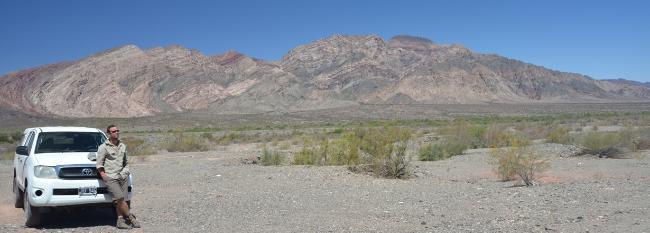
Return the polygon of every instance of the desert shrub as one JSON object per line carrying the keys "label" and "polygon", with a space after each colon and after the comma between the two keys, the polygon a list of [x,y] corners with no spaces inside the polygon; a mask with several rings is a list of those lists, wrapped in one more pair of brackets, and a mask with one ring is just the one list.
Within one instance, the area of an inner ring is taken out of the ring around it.
{"label": "desert shrub", "polygon": [[520,124],[515,127],[516,131],[521,133],[525,135],[526,135],[527,138],[532,139],[545,139],[551,132],[557,128],[559,127],[551,122],[544,121],[546,122]]}
{"label": "desert shrub", "polygon": [[[357,136],[360,140],[360,150],[364,152],[366,156],[360,158],[360,166],[351,166],[350,169],[354,171],[358,171],[371,172],[377,176],[389,178],[408,178],[409,162],[405,152],[405,144],[410,138],[412,134],[412,130],[405,128],[389,127],[385,127],[380,129],[376,128],[363,130],[357,130]],[[403,166],[406,168],[402,169],[406,172],[404,175],[396,175],[387,171],[396,171],[401,169],[395,169]]]}
{"label": "desert shrub", "polygon": [[331,139],[323,134],[316,136],[321,140],[317,143],[315,143],[311,140],[305,140],[303,148],[298,152],[294,156],[292,164],[311,165],[317,165],[321,166],[328,165],[354,165],[358,164],[360,159],[359,154],[359,140],[354,133],[344,133],[339,138]]}
{"label": "desert shrub", "polygon": [[527,186],[533,185],[538,175],[546,170],[550,167],[550,163],[548,159],[540,153],[530,149],[527,145],[517,145],[506,148],[492,148],[488,162],[493,168],[501,180],[506,181],[519,177]]}
{"label": "desert shrub", "polygon": [[0,144],[4,143],[8,143],[11,144],[19,142],[22,138],[22,133],[18,131],[10,133],[0,133]]}
{"label": "desert shrub", "polygon": [[12,141],[11,137],[7,134],[0,134],[0,143],[11,143]]}
{"label": "desert shrub", "polygon": [[260,163],[265,166],[276,166],[281,165],[284,161],[284,155],[278,152],[279,151],[270,150],[266,148],[265,147],[260,158]]}
{"label": "desert shrub", "polygon": [[402,179],[410,177],[411,171],[409,165],[409,159],[406,154],[406,143],[398,143],[394,147],[393,153],[392,153],[387,157],[383,160],[383,166],[381,166],[381,171],[379,175],[387,178]]}
{"label": "desert shrub", "polygon": [[150,155],[155,154],[157,153],[155,149],[150,145],[145,144],[145,141],[142,139],[131,137],[125,137],[120,139],[128,146],[128,150],[129,156],[133,156]]}
{"label": "desert shrub", "polygon": [[278,148],[280,150],[286,150],[290,149],[291,145],[289,141],[281,141],[283,142],[279,143]]}
{"label": "desert shrub", "polygon": [[0,150],[0,160],[10,160],[14,158],[16,147],[15,145],[11,145],[4,149],[4,151]]}
{"label": "desert shrub", "polygon": [[214,135],[212,133],[206,132],[204,133],[203,133],[199,136],[202,138],[206,139],[210,141],[214,141],[215,139]]}
{"label": "desert shrub", "polygon": [[650,128],[642,128],[637,131],[637,139],[633,142],[636,150],[646,150],[650,149]]}
{"label": "desert shrub", "polygon": [[410,139],[412,134],[412,130],[407,128],[385,127],[383,128],[375,128],[363,130],[358,130],[356,133],[357,137],[361,140],[360,149],[371,155],[372,155],[373,159],[382,159],[390,155],[394,143],[406,141]]}
{"label": "desert shrub", "polygon": [[524,135],[508,128],[498,125],[492,125],[487,128],[484,139],[484,145],[487,147],[504,147],[508,146],[521,145],[524,141],[528,141],[528,138]]}
{"label": "desert shrub", "polygon": [[422,147],[418,151],[418,156],[421,161],[431,161],[442,160],[447,159],[453,156],[462,154],[465,149],[469,148],[467,144],[460,142],[456,140],[443,140],[445,141],[432,143]]}
{"label": "desert shrub", "polygon": [[568,144],[572,144],[573,142],[568,129],[564,127],[557,127],[548,133],[546,137],[546,142],[551,143]]}
{"label": "desert shrub", "polygon": [[358,164],[360,160],[360,156],[359,149],[360,142],[356,135],[352,133],[344,133],[340,138],[333,140],[330,144],[328,148],[327,155],[328,159],[327,164],[330,165],[354,165]]}
{"label": "desert shrub", "polygon": [[452,140],[463,143],[467,145],[471,148],[477,148],[486,146],[485,141],[485,135],[487,130],[487,126],[483,124],[469,124],[468,122],[460,120],[462,121],[455,122],[450,126],[441,128],[440,133],[446,136]]}
{"label": "desert shrub", "polygon": [[620,147],[624,150],[632,152],[636,152],[639,148],[638,147],[641,140],[640,133],[641,135],[641,131],[633,129],[633,128],[628,127],[616,133],[619,135],[617,137],[619,142],[618,145]]}
{"label": "desert shrub", "polygon": [[309,147],[308,145],[304,145],[302,149],[293,155],[293,159],[291,163],[295,165],[320,165],[316,162],[321,160],[317,157],[315,152],[313,148]]}
{"label": "desert shrub", "polygon": [[403,148],[398,145],[406,145],[406,141],[410,139],[413,131],[411,129],[394,127],[384,127],[380,128],[362,129],[359,128],[349,132],[342,132],[340,136],[335,138],[330,138],[333,134],[328,135],[326,131],[310,139],[306,139],[301,150],[293,154],[292,164],[301,165],[315,165],[319,166],[328,165],[347,165],[349,169],[353,171],[373,173],[378,176],[390,178],[406,178],[410,173],[408,159],[406,155],[406,147]]}
{"label": "desert shrub", "polygon": [[178,133],[171,140],[168,144],[166,149],[171,152],[180,152],[201,151],[208,151],[208,146],[201,139],[201,138],[193,135]]}
{"label": "desert shrub", "polygon": [[617,156],[621,154],[620,148],[616,146],[620,145],[620,138],[618,134],[612,133],[602,133],[594,131],[590,131],[582,136],[580,144],[584,149],[584,153],[596,155],[600,157],[612,157]]}
{"label": "desert shrub", "polygon": [[14,143],[15,142],[19,142],[21,139],[22,141],[23,133],[19,131],[16,131],[10,134],[10,135]]}

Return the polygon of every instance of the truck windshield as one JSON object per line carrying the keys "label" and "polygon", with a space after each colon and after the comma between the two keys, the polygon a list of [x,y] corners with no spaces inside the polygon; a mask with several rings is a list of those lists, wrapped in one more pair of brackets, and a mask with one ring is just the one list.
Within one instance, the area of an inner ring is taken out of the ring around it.
{"label": "truck windshield", "polygon": [[105,137],[102,133],[96,132],[45,132],[38,135],[37,143],[35,153],[46,153],[69,152],[96,152],[100,144],[104,142]]}

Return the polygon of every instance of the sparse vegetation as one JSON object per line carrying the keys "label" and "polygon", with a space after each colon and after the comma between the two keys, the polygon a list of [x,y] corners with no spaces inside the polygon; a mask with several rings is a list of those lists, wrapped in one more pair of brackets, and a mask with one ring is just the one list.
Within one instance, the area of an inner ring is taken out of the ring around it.
{"label": "sparse vegetation", "polygon": [[124,137],[120,139],[128,146],[128,150],[129,156],[139,156],[156,154],[157,152],[152,145],[147,144],[146,145],[144,140],[142,139],[137,138],[133,137]]}
{"label": "sparse vegetation", "polygon": [[262,154],[260,158],[260,163],[265,166],[277,166],[282,165],[285,159],[285,156],[281,153],[277,151],[264,148]]}
{"label": "sparse vegetation", "polygon": [[11,145],[7,147],[6,146],[6,151],[5,151],[0,154],[0,160],[10,160],[14,158],[16,147],[15,145]]}
{"label": "sparse vegetation", "polygon": [[546,157],[530,148],[526,140],[516,140],[510,143],[514,146],[506,148],[493,148],[490,153],[490,159],[487,161],[492,165],[493,169],[503,181],[508,181],[518,177],[528,186],[534,185],[538,175],[546,170],[550,167],[550,163]]}
{"label": "sparse vegetation", "polygon": [[17,131],[16,132],[8,133],[0,133],[0,144],[4,144],[5,143],[10,144],[14,144],[18,142],[22,139],[22,133]]}
{"label": "sparse vegetation", "polygon": [[418,152],[419,159],[422,161],[434,161],[447,159],[453,156],[462,154],[468,147],[468,145],[462,142],[455,140],[446,140],[439,142],[431,143],[420,148]]}
{"label": "sparse vegetation", "polygon": [[600,133],[596,131],[591,131],[583,135],[581,139],[580,144],[584,149],[586,153],[596,155],[600,157],[614,157],[620,155],[621,151],[619,146],[620,144],[620,138],[618,134],[612,133]]}
{"label": "sparse vegetation", "polygon": [[177,133],[170,141],[166,148],[169,152],[179,152],[202,151],[207,151],[208,147],[206,143],[202,141],[200,137],[188,134]]}
{"label": "sparse vegetation", "polygon": [[557,127],[547,134],[546,138],[546,142],[551,143],[567,144],[571,144],[574,142],[573,141],[569,134],[569,130],[567,128],[563,127]]}
{"label": "sparse vegetation", "polygon": [[372,173],[377,176],[391,178],[406,178],[410,175],[409,160],[406,154],[406,143],[413,133],[412,129],[392,127],[362,129],[358,128],[349,132],[341,132],[339,137],[333,138],[329,137],[338,133],[330,135],[326,133],[322,134],[315,140],[305,140],[303,148],[293,155],[292,164],[301,165],[315,165],[319,166],[328,165],[347,165],[352,171]]}

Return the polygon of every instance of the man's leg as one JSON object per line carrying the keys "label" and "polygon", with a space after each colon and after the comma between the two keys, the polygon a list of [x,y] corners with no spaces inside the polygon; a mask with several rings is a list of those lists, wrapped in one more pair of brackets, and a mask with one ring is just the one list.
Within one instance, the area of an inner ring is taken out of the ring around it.
{"label": "man's leg", "polygon": [[127,220],[129,216],[128,213],[128,205],[126,209],[127,212],[125,214],[123,206],[127,206],[123,198],[120,198],[113,203],[115,203],[115,207],[118,218],[117,219],[116,227],[120,229],[128,229],[132,228],[131,224],[129,224]]}
{"label": "man's leg", "polygon": [[118,180],[113,179],[107,182],[106,183],[109,193],[113,195],[113,202],[115,206],[117,217],[116,227],[122,229],[129,229],[132,227],[127,223],[126,219],[128,219],[129,213],[128,206],[124,200],[126,196],[123,190],[122,186]]}
{"label": "man's leg", "polygon": [[123,198],[116,200],[116,207],[117,215],[119,216],[123,216],[124,218],[128,218],[129,214],[129,210],[128,206],[124,200]]}
{"label": "man's leg", "polygon": [[128,195],[128,187],[127,180],[125,179],[120,182],[120,183],[123,195],[124,198],[119,199],[117,203],[116,204],[116,209],[120,209],[120,211],[127,224],[134,228],[141,228],[140,224],[137,220],[134,215],[130,213],[130,210],[128,205],[125,199]]}

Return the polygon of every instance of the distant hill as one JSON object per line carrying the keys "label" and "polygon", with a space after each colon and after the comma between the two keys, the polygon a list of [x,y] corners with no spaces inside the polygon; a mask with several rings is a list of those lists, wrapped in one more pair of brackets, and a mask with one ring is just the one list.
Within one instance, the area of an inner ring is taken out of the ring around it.
{"label": "distant hill", "polygon": [[569,103],[650,101],[650,86],[646,83],[618,80],[598,81],[583,75],[557,71],[492,54],[478,54],[460,45],[441,45],[427,39],[410,36],[397,36],[387,41],[377,36],[348,36],[337,35],[291,49],[280,61],[262,61],[233,51],[217,56],[206,56],[197,51],[178,46],[142,50],[133,44],[101,52],[77,61],[43,66],[8,74],[0,78],[0,106],[33,115],[77,117],[133,117],[200,110],[217,113],[256,113],[274,111],[294,111],[324,109],[365,104],[428,104],[533,103]]}
{"label": "distant hill", "polygon": [[635,86],[641,86],[650,87],[650,82],[639,82],[631,80],[621,79],[605,79],[601,81],[605,81],[615,83],[630,85]]}

